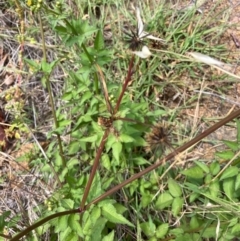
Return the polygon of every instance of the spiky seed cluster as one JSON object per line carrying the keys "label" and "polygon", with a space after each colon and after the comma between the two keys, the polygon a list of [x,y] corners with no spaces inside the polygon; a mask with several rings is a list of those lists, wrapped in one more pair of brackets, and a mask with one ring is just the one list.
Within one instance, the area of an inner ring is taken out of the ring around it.
{"label": "spiky seed cluster", "polygon": [[129,48],[134,51],[138,49],[141,45],[142,44],[142,40],[135,34],[132,32],[133,35],[130,37],[132,37],[129,41],[128,39],[129,44]]}
{"label": "spiky seed cluster", "polygon": [[151,152],[155,152],[156,150],[160,150],[163,152],[166,148],[166,147],[170,145],[169,138],[169,132],[167,129],[167,128],[166,124],[161,123],[157,123],[151,128],[150,132],[145,135],[145,139],[147,143],[147,145],[145,149],[147,153]]}

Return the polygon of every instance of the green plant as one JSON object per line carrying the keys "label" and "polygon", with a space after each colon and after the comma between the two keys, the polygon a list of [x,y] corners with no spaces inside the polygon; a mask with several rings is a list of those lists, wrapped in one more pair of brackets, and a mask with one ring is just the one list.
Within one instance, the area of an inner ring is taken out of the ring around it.
{"label": "green plant", "polygon": [[[194,15],[194,11],[176,16],[171,33],[166,37],[171,44],[170,50],[166,51],[157,49],[155,54],[148,60],[137,59],[133,52],[129,52],[121,57],[113,57],[121,49],[113,50],[105,44],[102,28],[72,14],[66,4],[62,3],[61,8],[57,5],[52,8],[43,3],[39,10],[39,19],[43,41],[43,60],[39,61],[25,58],[25,62],[34,73],[42,72],[42,85],[47,89],[54,126],[48,133],[50,144],[45,154],[33,163],[44,175],[43,180],[53,183],[54,191],[46,200],[44,204],[34,208],[42,211],[39,220],[22,231],[15,229],[18,234],[9,240],[18,240],[26,234],[27,240],[39,240],[47,235],[51,240],[160,240],[201,240],[215,238],[222,240],[230,240],[238,235],[239,229],[239,209],[237,204],[239,200],[239,172],[237,151],[240,142],[224,142],[232,150],[217,154],[226,160],[233,159],[224,169],[217,159],[208,164],[201,160],[196,160],[188,167],[181,167],[178,155],[220,127],[239,115],[239,111],[233,113],[190,141],[173,150],[171,143],[177,133],[171,133],[159,124],[158,119],[167,118],[172,122],[180,110],[190,104],[186,102],[184,107],[172,110],[160,102],[156,104],[153,93],[164,90],[167,84],[162,80],[167,79],[174,89],[179,91],[184,86],[178,79],[189,71],[191,76],[196,76],[193,70],[200,68],[200,74],[202,66],[183,55],[187,51],[206,50],[207,42],[200,41],[203,35],[213,34],[213,30],[206,30],[199,15],[195,20],[193,29],[189,33],[183,34]],[[47,48],[44,44],[44,21],[47,21],[53,32],[60,40],[56,48],[58,58],[47,62]],[[57,99],[52,86],[54,69],[60,68],[65,74],[64,83]],[[165,16],[161,18],[156,17],[149,28],[149,32],[157,28],[158,22],[165,33],[168,26],[164,24],[173,13],[167,11]],[[12,228],[12,223],[4,221],[9,215],[5,212],[1,217],[1,231],[7,225]],[[165,139],[165,133],[169,134],[166,147],[162,148],[161,139]],[[119,75],[126,77],[121,83]],[[158,12],[163,13],[163,5]],[[113,61],[115,71],[111,71]],[[237,121],[239,139],[240,128]],[[62,140],[68,136],[68,142]],[[123,49],[128,48],[123,43]],[[36,233],[30,234],[33,229]],[[183,62],[188,60],[190,64]],[[157,81],[153,80],[157,75]],[[56,135],[57,141],[53,139]],[[170,154],[164,156],[165,152]]]}

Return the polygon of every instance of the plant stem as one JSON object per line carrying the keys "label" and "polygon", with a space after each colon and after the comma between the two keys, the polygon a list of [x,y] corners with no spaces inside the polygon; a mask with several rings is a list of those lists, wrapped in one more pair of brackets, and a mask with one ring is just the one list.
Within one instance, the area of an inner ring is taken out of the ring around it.
{"label": "plant stem", "polygon": [[90,190],[94,177],[99,164],[100,158],[104,147],[110,130],[106,129],[102,138],[101,142],[97,151],[93,166],[89,177],[88,182],[85,189],[81,203],[80,208],[80,210],[83,210],[86,202],[86,200]]}
{"label": "plant stem", "polygon": [[30,226],[9,240],[10,241],[17,241],[21,239],[23,237],[29,233],[33,230],[47,222],[57,217],[58,217],[71,214],[79,213],[81,211],[78,209],[74,209],[66,211],[56,213],[44,218],[41,220]]}
{"label": "plant stem", "polygon": [[129,66],[128,71],[128,73],[122,88],[122,90],[119,97],[117,101],[117,103],[114,109],[114,114],[116,114],[118,112],[121,102],[122,99],[127,87],[129,82],[131,79],[132,74],[133,70],[133,66],[134,60],[135,55],[132,55]]}

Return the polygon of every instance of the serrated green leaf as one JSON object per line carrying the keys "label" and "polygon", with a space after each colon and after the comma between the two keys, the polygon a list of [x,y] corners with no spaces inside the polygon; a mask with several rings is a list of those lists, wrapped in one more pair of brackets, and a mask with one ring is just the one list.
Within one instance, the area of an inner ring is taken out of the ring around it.
{"label": "serrated green leaf", "polygon": [[222,174],[220,178],[220,180],[221,180],[235,176],[238,174],[238,168],[235,166],[231,166],[227,168]]}
{"label": "serrated green leaf", "polygon": [[216,153],[216,157],[217,156],[225,160],[229,160],[233,158],[235,154],[234,153],[233,151],[227,150],[228,151],[218,152]]}
{"label": "serrated green leaf", "polygon": [[61,172],[59,175],[59,180],[62,182],[64,182],[66,176],[69,171],[69,170],[66,166]]}
{"label": "serrated green leaf", "polygon": [[184,230],[181,228],[176,228],[174,229],[170,229],[169,234],[171,234],[177,237],[179,236],[183,236],[181,235],[184,234]]}
{"label": "serrated green leaf", "polygon": [[94,43],[94,48],[99,51],[100,50],[104,48],[104,40],[102,30],[98,30]]}
{"label": "serrated green leaf", "polygon": [[168,231],[169,227],[168,223],[164,223],[164,224],[159,225],[156,230],[156,237],[160,239],[160,238],[164,238]]}
{"label": "serrated green leaf", "polygon": [[67,126],[71,124],[71,120],[60,120],[58,121],[59,127],[63,127]]}
{"label": "serrated green leaf", "polygon": [[122,144],[119,142],[115,142],[114,144],[113,142],[112,149],[113,155],[117,162],[118,163],[119,163],[120,153],[121,155],[122,149]]}
{"label": "serrated green leaf", "polygon": [[70,234],[72,231],[70,227],[66,227],[65,229],[60,232],[60,240],[66,240],[66,239]]}
{"label": "serrated green leaf", "polygon": [[102,161],[101,162],[102,166],[108,170],[112,169],[111,168],[111,163],[109,157],[110,156],[106,153],[104,153],[101,158]]}
{"label": "serrated green leaf", "polygon": [[79,105],[81,105],[86,101],[90,99],[93,95],[93,93],[89,91],[88,91],[84,93],[82,97]]}
{"label": "serrated green leaf", "polygon": [[199,193],[191,193],[189,197],[189,202],[191,203],[195,201],[200,195]]}
{"label": "serrated green leaf", "polygon": [[130,136],[125,134],[121,134],[119,137],[120,142],[127,143],[133,142],[136,140]]}
{"label": "serrated green leaf", "polygon": [[102,215],[109,221],[113,223],[121,224],[125,224],[129,226],[133,227],[135,226],[131,223],[125,218],[120,214],[117,213],[115,207],[111,204],[109,203],[105,205],[102,208]]}
{"label": "serrated green leaf", "polygon": [[128,210],[127,208],[119,203],[115,203],[114,206],[117,212],[117,213],[122,214]]}
{"label": "serrated green leaf", "polygon": [[102,189],[101,185],[102,181],[101,181],[102,179],[100,177],[99,172],[96,172],[95,175],[90,192],[88,196],[89,200],[95,199],[97,197],[102,193]]}
{"label": "serrated green leaf", "polygon": [[79,238],[77,234],[78,233],[72,232],[68,234],[66,238],[64,238],[64,241],[78,241],[79,239]]}
{"label": "serrated green leaf", "polygon": [[156,209],[162,210],[167,207],[168,207],[172,204],[173,198],[168,192],[167,192],[160,194],[155,204]]}
{"label": "serrated green leaf", "polygon": [[[57,208],[58,213],[59,212],[66,211],[66,209],[64,207],[60,206]],[[54,197],[54,200],[58,200],[61,199],[61,195],[57,193],[56,194]]]}
{"label": "serrated green leaf", "polygon": [[237,141],[233,141],[223,140],[223,143],[233,151],[235,152],[236,151],[239,149]]}
{"label": "serrated green leaf", "polygon": [[209,168],[204,162],[198,161],[194,161],[198,167],[199,166],[205,173],[209,173]]}
{"label": "serrated green leaf", "polygon": [[152,201],[153,196],[149,193],[145,194],[144,196],[144,194],[142,195],[141,202],[141,206],[144,208],[148,206]]}
{"label": "serrated green leaf", "polygon": [[92,223],[89,212],[84,212],[83,219],[84,223],[83,221],[83,227],[82,225],[83,229],[83,234],[86,235],[91,235],[92,229],[94,224]]}
{"label": "serrated green leaf", "polygon": [[33,68],[33,71],[38,71],[39,70],[41,66],[37,61],[25,58],[24,57],[24,61],[28,63],[27,64],[31,67],[32,70]]}
{"label": "serrated green leaf", "polygon": [[157,109],[159,110],[147,112],[146,115],[147,116],[157,116],[158,117],[163,115],[167,113],[166,110],[161,109]]}
{"label": "serrated green leaf", "polygon": [[231,201],[234,195],[235,189],[235,178],[226,178],[228,179],[224,179],[223,184],[223,188],[224,192]]}
{"label": "serrated green leaf", "polygon": [[105,147],[106,147],[107,152],[111,149],[112,149],[113,144],[116,142],[118,142],[117,138],[116,137],[116,136],[111,133],[110,133],[107,140]]}
{"label": "serrated green leaf", "polygon": [[50,63],[48,63],[44,60],[42,60],[41,65],[42,71],[47,74],[50,74],[52,71],[54,67],[59,61],[57,58],[56,60],[55,60]]}
{"label": "serrated green leaf", "polygon": [[113,241],[114,239],[114,230],[112,231],[107,235],[103,237],[102,241]]}
{"label": "serrated green leaf", "polygon": [[66,92],[62,95],[62,99],[66,101],[69,101],[73,99],[73,93],[71,90],[70,92]]}
{"label": "serrated green leaf", "polygon": [[240,235],[240,224],[239,223],[235,225],[234,225],[231,231],[231,233],[236,235],[236,234]]}
{"label": "serrated green leaf", "polygon": [[133,158],[133,160],[134,164],[139,165],[149,164],[149,160],[148,162],[145,158],[138,156],[140,157]]}
{"label": "serrated green leaf", "polygon": [[64,33],[68,33],[68,29],[66,27],[62,26],[57,26],[54,28],[57,32]]}
{"label": "serrated green leaf", "polygon": [[236,224],[237,224],[239,220],[237,216],[236,218],[232,218],[229,223],[228,227],[232,227]]}
{"label": "serrated green leaf", "polygon": [[73,230],[79,235],[77,236],[83,237],[83,231],[79,221],[80,219],[80,218],[79,214],[71,214],[69,217],[68,221],[69,223],[69,227]]}
{"label": "serrated green leaf", "polygon": [[99,202],[98,201],[98,206],[101,207],[102,207],[110,203],[111,204],[115,204],[116,202],[116,200],[110,199],[105,199],[107,200],[103,200]]}
{"label": "serrated green leaf", "polygon": [[183,206],[184,202],[183,198],[179,197],[178,197],[174,198],[174,199],[172,203],[172,213],[174,217],[178,217],[177,216],[180,212]]}
{"label": "serrated green leaf", "polygon": [[204,183],[207,184],[209,184],[212,180],[212,174],[208,173],[205,177],[204,179]]}
{"label": "serrated green leaf", "polygon": [[177,236],[175,240],[173,241],[187,241],[185,240],[192,241],[196,241],[194,240],[193,240],[190,234],[186,233],[180,236]]}
{"label": "serrated green leaf", "polygon": [[151,237],[154,236],[156,229],[156,227],[154,223],[150,222],[145,222],[140,224],[141,229],[143,232],[147,237]]}
{"label": "serrated green leaf", "polygon": [[186,176],[194,179],[200,179],[204,177],[204,175],[203,171],[200,167],[196,166],[192,167],[191,167],[186,170],[182,171],[181,173]]}
{"label": "serrated green leaf", "polygon": [[221,192],[220,191],[220,184],[218,180],[214,180],[216,181],[210,183],[209,185],[209,189],[211,196],[215,198],[219,196]]}
{"label": "serrated green leaf", "polygon": [[145,139],[139,136],[135,136],[137,137],[134,137],[135,143],[137,146],[142,146],[142,147],[146,146],[146,141],[144,140]]}
{"label": "serrated green leaf", "polygon": [[211,175],[215,175],[214,176],[218,174],[221,168],[219,162],[212,162],[210,165],[210,172],[213,174]]}
{"label": "serrated green leaf", "polygon": [[202,234],[201,234],[203,238],[215,238],[216,236],[216,227],[207,227],[207,228],[203,230]]}
{"label": "serrated green leaf", "polygon": [[79,152],[80,147],[79,142],[80,141],[73,141],[69,144],[68,149],[68,153],[69,155],[76,154],[78,152]]}
{"label": "serrated green leaf", "polygon": [[90,114],[86,114],[86,115],[81,116],[77,122],[76,126],[77,124],[77,126],[82,123],[85,123],[92,122],[92,116]]}
{"label": "serrated green leaf", "polygon": [[89,142],[93,143],[97,141],[98,137],[97,135],[91,135],[93,136],[85,137],[81,138],[80,141],[85,142]]}
{"label": "serrated green leaf", "polygon": [[115,177],[108,177],[108,178],[102,185],[102,190],[104,190],[108,189],[111,184],[115,181]]}
{"label": "serrated green leaf", "polygon": [[92,223],[94,223],[99,219],[101,214],[101,210],[100,207],[96,206],[94,206],[91,211],[90,213],[90,217],[92,221]]}
{"label": "serrated green leaf", "polygon": [[75,165],[79,165],[79,160],[74,158],[70,159],[67,163],[68,170],[69,169],[70,169],[74,167]]}
{"label": "serrated green leaf", "polygon": [[195,215],[191,217],[190,224],[191,229],[196,229],[200,227],[200,223],[197,217],[197,215]]}
{"label": "serrated green leaf", "polygon": [[49,64],[44,60],[42,60],[41,65],[41,67],[42,71],[46,73],[50,73],[51,72],[51,68],[50,64]]}
{"label": "serrated green leaf", "polygon": [[169,179],[168,180],[168,186],[170,194],[174,197],[178,197],[182,195],[182,190],[180,186],[176,181],[171,178]]}
{"label": "serrated green leaf", "polygon": [[62,208],[63,207],[66,209],[73,209],[74,205],[74,201],[71,199],[61,199]]}
{"label": "serrated green leaf", "polygon": [[97,220],[96,221],[92,230],[89,241],[95,241],[100,240],[98,241],[102,240],[101,237],[102,230],[103,230],[107,221],[107,219],[102,217]]}
{"label": "serrated green leaf", "polygon": [[67,229],[68,225],[68,221],[69,215],[64,215],[66,216],[62,216],[58,218],[58,227],[60,231],[65,231]]}

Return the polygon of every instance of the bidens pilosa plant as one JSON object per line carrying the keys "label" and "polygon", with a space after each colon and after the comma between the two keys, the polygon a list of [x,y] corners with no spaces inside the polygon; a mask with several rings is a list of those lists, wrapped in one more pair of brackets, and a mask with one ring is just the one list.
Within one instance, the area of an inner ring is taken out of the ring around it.
{"label": "bidens pilosa plant", "polygon": [[[42,181],[50,184],[53,188],[43,203],[36,206],[32,211],[37,217],[33,222],[25,213],[24,218],[28,220],[19,228],[21,214],[17,213],[14,217],[7,211],[1,215],[1,230],[6,233],[1,236],[13,240],[19,240],[23,237],[29,240],[150,240],[206,240],[214,238],[221,240],[230,240],[238,235],[239,229],[238,207],[239,197],[238,193],[239,189],[238,142],[224,142],[231,150],[231,156],[228,151],[217,155],[230,158],[230,168],[224,168],[216,157],[210,164],[197,159],[186,165],[179,164],[179,154],[192,146],[218,128],[239,115],[239,111],[232,114],[182,146],[174,145],[175,127],[171,128],[161,120],[167,118],[172,122],[177,115],[178,110],[168,109],[156,102],[150,93],[157,93],[161,82],[156,86],[148,79],[166,79],[173,74],[172,68],[184,69],[177,64],[189,60],[188,70],[196,69],[200,65],[182,53],[188,50],[194,59],[224,70],[224,65],[203,54],[196,52],[195,43],[201,44],[202,40],[188,41],[182,35],[184,27],[196,16],[194,11],[168,18],[171,12],[163,11],[164,3],[159,10],[160,15],[153,22],[160,18],[159,24],[164,28],[165,20],[176,20],[176,29],[170,33],[170,43],[145,31],[139,7],[134,6],[134,15],[137,25],[135,31],[122,30],[128,40],[121,43],[123,51],[113,48],[105,43],[102,23],[94,24],[92,6],[88,6],[88,13],[77,4],[79,12],[74,12],[72,8],[65,3],[50,6],[41,1],[38,11],[42,40],[43,59],[39,62],[25,57],[25,62],[34,73],[42,73],[41,77],[42,85],[47,89],[54,126],[48,133],[50,143],[47,150],[38,159],[33,161],[32,165],[38,168]],[[49,25],[53,34],[58,40],[56,46],[56,57],[49,62],[46,51],[52,47],[45,45],[46,32],[43,27],[45,23]],[[152,49],[148,40],[158,41],[165,49],[173,43],[176,50],[180,41],[182,47],[177,54],[169,50],[163,60],[159,50]],[[65,79],[59,93],[54,92],[54,71],[61,71]],[[95,5],[95,12],[101,7]]]}

